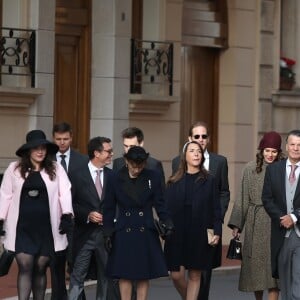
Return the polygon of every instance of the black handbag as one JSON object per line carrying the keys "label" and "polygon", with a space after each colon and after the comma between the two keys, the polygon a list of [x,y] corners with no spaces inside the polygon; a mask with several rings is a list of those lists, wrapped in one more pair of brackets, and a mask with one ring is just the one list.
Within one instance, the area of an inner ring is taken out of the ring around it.
{"label": "black handbag", "polygon": [[10,268],[14,258],[14,252],[12,252],[4,248],[4,246],[2,246],[3,248],[3,250],[0,257],[0,276],[4,276],[8,274]]}
{"label": "black handbag", "polygon": [[233,259],[242,260],[242,242],[238,239],[240,238],[235,237],[230,240],[230,245],[229,243],[228,251],[226,257],[229,259]]}

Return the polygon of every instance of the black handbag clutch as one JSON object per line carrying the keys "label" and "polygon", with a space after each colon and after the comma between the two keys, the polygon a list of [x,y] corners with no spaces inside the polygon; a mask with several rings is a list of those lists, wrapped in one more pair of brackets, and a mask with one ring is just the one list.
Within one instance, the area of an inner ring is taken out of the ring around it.
{"label": "black handbag clutch", "polygon": [[226,257],[229,259],[233,259],[242,260],[242,242],[238,239],[240,238],[232,238],[229,245],[228,250]]}
{"label": "black handbag clutch", "polygon": [[4,276],[8,274],[10,268],[14,258],[14,252],[12,252],[4,248],[4,245],[3,248],[3,252],[1,253],[0,260],[0,276]]}

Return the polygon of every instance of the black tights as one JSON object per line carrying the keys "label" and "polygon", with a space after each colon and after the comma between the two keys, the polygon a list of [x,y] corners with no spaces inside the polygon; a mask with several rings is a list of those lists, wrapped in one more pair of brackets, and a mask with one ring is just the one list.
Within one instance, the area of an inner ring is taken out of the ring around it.
{"label": "black tights", "polygon": [[18,277],[17,281],[18,295],[18,300],[28,300],[30,296],[31,290],[32,290],[34,300],[43,300],[45,296],[46,284],[47,284],[46,271],[50,261],[50,257],[44,256],[33,256],[29,254],[21,253],[16,254],[16,259],[18,266]]}

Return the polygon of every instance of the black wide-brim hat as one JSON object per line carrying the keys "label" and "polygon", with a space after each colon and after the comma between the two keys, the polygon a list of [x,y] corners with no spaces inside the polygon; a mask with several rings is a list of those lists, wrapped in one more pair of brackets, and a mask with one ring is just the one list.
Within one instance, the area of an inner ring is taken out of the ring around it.
{"label": "black wide-brim hat", "polygon": [[48,154],[53,155],[59,150],[59,147],[55,144],[47,140],[46,137],[45,133],[41,130],[33,130],[29,132],[28,132],[26,136],[26,143],[21,146],[16,152],[17,156],[21,157],[29,150],[33,148],[37,147],[41,145],[46,145]]}
{"label": "black wide-brim hat", "polygon": [[147,153],[143,147],[138,146],[134,146],[130,148],[127,153],[124,154],[124,157],[128,160],[138,164],[142,163],[148,159],[149,153]]}

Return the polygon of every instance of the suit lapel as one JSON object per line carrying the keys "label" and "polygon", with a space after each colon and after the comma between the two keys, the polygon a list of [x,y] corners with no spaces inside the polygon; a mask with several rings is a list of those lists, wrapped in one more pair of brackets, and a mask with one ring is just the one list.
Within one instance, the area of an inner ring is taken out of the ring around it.
{"label": "suit lapel", "polygon": [[105,167],[103,169],[103,186],[101,198],[101,202],[104,198],[105,192],[106,192],[107,182],[108,175],[109,169]]}
{"label": "suit lapel", "polygon": [[294,197],[293,201],[294,207],[299,207],[300,205],[300,179],[299,181],[300,174],[297,181],[297,184]]}
{"label": "suit lapel", "polygon": [[217,162],[216,158],[213,154],[209,153],[209,170],[210,174],[214,175],[215,176],[216,176],[217,170]]}
{"label": "suit lapel", "polygon": [[[82,179],[81,183],[89,192],[92,196],[91,199],[97,199],[99,202],[99,197],[97,191],[92,177],[89,170],[88,166],[82,169],[82,172],[80,172]],[[87,184],[82,184],[84,182]]]}
{"label": "suit lapel", "polygon": [[70,155],[68,169],[68,173],[72,172],[74,168],[73,169],[74,159],[74,155],[72,149],[70,151]]}
{"label": "suit lapel", "polygon": [[280,187],[281,192],[282,190],[282,196],[281,198],[284,202],[285,207],[287,205],[286,200],[286,160],[282,160],[284,161],[280,161],[278,176],[278,183]]}
{"label": "suit lapel", "polygon": [[77,155],[78,154],[71,149],[70,151],[70,155],[68,169],[68,173],[72,172],[72,171],[77,169],[78,167],[78,163],[77,159],[79,158],[76,157]]}

